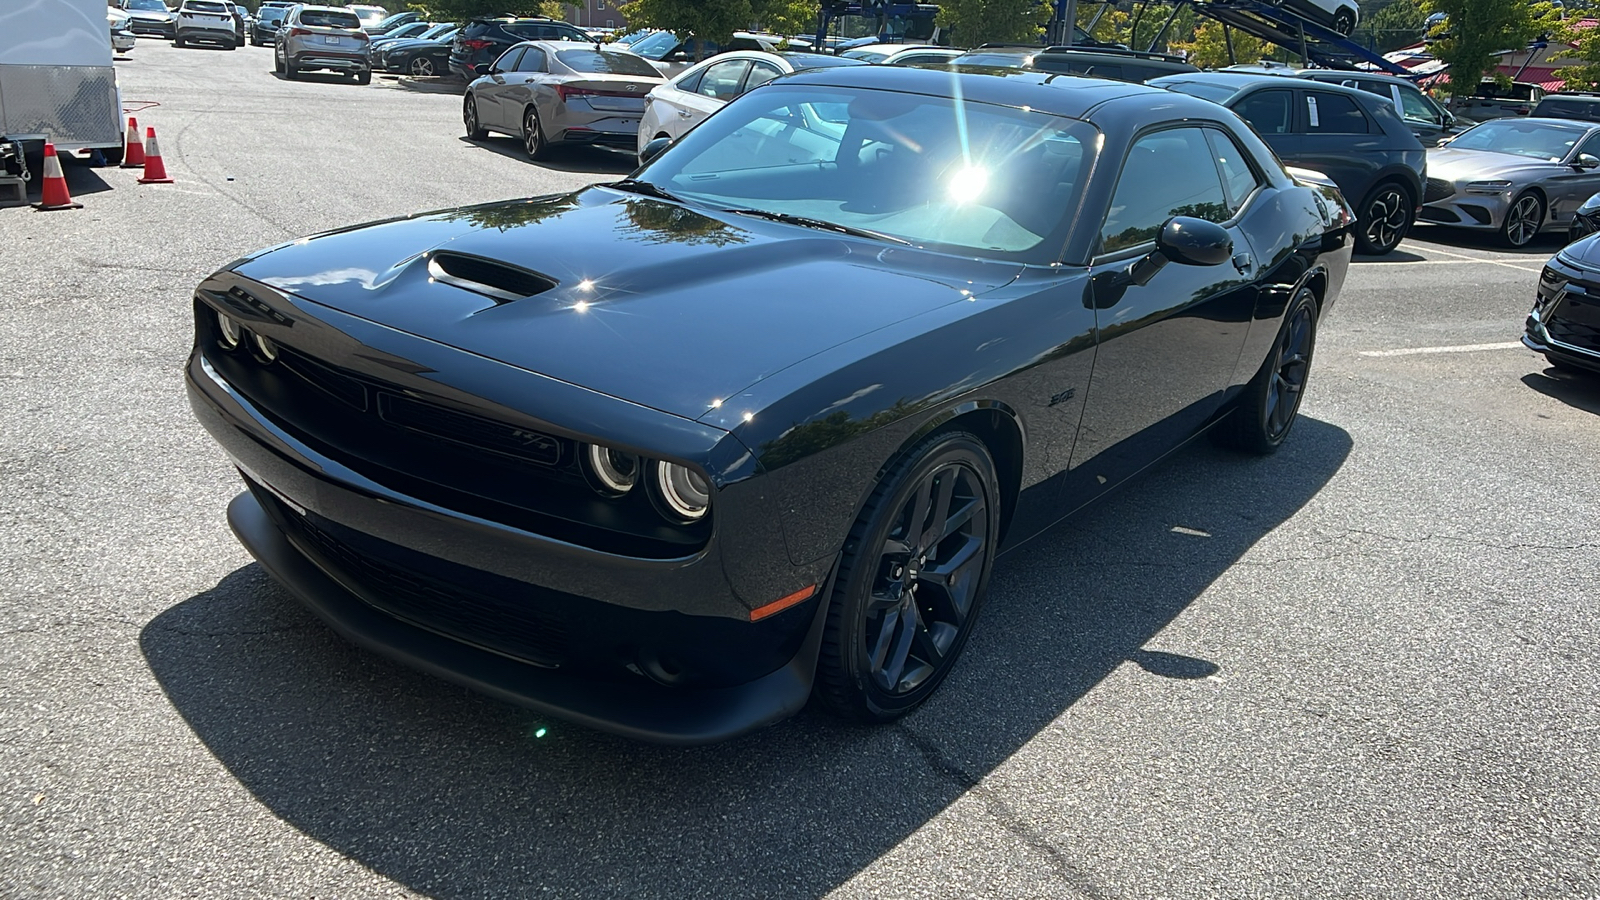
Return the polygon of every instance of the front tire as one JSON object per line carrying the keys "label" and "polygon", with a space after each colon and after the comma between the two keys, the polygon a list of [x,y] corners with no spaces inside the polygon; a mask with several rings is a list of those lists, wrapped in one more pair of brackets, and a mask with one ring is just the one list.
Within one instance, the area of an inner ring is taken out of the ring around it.
{"label": "front tire", "polygon": [[431,77],[437,74],[432,60],[427,57],[417,57],[412,60],[407,67],[409,74],[415,77]]}
{"label": "front tire", "polygon": [[1359,208],[1361,224],[1357,237],[1357,248],[1361,253],[1371,255],[1385,255],[1396,249],[1406,235],[1411,225],[1413,204],[1407,191],[1398,183],[1388,182],[1374,188]]}
{"label": "front tire", "polygon": [[1225,446],[1254,455],[1269,455],[1277,452],[1287,438],[1295,421],[1306,384],[1314,351],[1319,310],[1315,293],[1308,288],[1301,288],[1287,308],[1279,334],[1265,362],[1239,398],[1236,408],[1212,431],[1213,439]]}
{"label": "front tire", "polygon": [[180,36],[174,38],[175,47],[180,48],[184,48],[186,45],[185,40]]}
{"label": "front tire", "polygon": [[1538,234],[1544,215],[1544,200],[1536,193],[1528,191],[1515,198],[1510,207],[1500,230],[1501,239],[1507,245],[1513,248],[1520,249],[1531,243]]}
{"label": "front tire", "polygon": [[933,435],[917,446],[879,483],[848,536],[835,577],[814,691],[823,703],[842,718],[871,724],[892,721],[922,705],[949,673],[964,646],[981,605],[999,537],[1000,500],[993,461],[985,445],[970,432],[952,431]]}

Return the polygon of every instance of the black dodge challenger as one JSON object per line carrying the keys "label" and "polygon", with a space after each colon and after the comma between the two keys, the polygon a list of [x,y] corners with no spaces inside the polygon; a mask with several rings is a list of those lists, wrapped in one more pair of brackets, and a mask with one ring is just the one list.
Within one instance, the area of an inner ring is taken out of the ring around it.
{"label": "black dodge challenger", "polygon": [[946,676],[970,633],[996,555],[1089,503],[1203,430],[1242,450],[1269,454],[1289,435],[1306,382],[1319,319],[1338,295],[1350,260],[1352,213],[1335,188],[1293,178],[1233,112],[1196,98],[1118,82],[1009,70],[981,73],[859,66],[783,78],[740,97],[626,179],[566,194],[442,211],[329,232],[252,254],[211,275],[195,292],[196,342],[186,373],[192,409],[238,467],[248,488],[228,509],[233,530],[265,569],[341,633],[363,646],[499,698],[634,738],[689,744],[729,738],[794,714],[811,696],[849,719],[886,722],[918,706]]}

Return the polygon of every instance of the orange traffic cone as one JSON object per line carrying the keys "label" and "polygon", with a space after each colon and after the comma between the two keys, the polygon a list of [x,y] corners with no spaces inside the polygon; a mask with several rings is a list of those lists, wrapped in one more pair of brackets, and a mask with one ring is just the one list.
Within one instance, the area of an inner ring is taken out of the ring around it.
{"label": "orange traffic cone", "polygon": [[175,181],[167,175],[161,155],[154,128],[150,127],[146,129],[145,148],[145,160],[143,176],[138,181],[142,184],[168,184]]}
{"label": "orange traffic cone", "polygon": [[146,157],[144,147],[139,135],[136,117],[129,116],[125,141],[125,147],[124,158],[120,168],[141,168],[145,165]]}
{"label": "orange traffic cone", "polygon": [[35,208],[41,211],[47,211],[82,208],[82,204],[77,203],[72,200],[54,145],[47,142],[44,149],[44,174],[41,201]]}

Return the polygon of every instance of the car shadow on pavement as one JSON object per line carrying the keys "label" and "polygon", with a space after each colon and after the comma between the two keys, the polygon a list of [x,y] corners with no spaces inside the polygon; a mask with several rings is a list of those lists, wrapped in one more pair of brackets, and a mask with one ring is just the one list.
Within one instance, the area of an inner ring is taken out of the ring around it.
{"label": "car shadow on pavement", "polygon": [[1532,256],[1545,257],[1552,255],[1567,243],[1566,231],[1542,233],[1538,235],[1523,248],[1514,248],[1505,244],[1496,232],[1492,232],[1432,225],[1412,228],[1409,237],[1433,243],[1465,249],[1473,249],[1505,254],[1520,254]]}
{"label": "car shadow on pavement", "polygon": [[1569,373],[1551,367],[1540,373],[1530,373],[1522,376],[1521,382],[1538,392],[1580,410],[1600,416],[1600,373]]}
{"label": "car shadow on pavement", "polygon": [[519,139],[500,135],[493,135],[479,141],[463,136],[457,137],[462,143],[529,164],[557,171],[590,174],[605,174],[626,175],[638,168],[638,163],[633,153],[604,147],[577,145],[557,145],[549,147],[549,158],[535,163],[529,160]]}
{"label": "car shadow on pavement", "polygon": [[[271,812],[303,833],[411,890],[438,897],[554,895],[588,897],[815,897],[861,872],[964,795],[1126,662],[1162,678],[1195,679],[1217,672],[1216,663],[1144,647],[1253,546],[1318,494],[1350,454],[1351,438],[1339,427],[1303,417],[1282,453],[1267,459],[1244,458],[1199,443],[1103,503],[1002,558],[995,571],[987,607],[958,668],[928,706],[892,727],[847,726],[815,710],[735,742],[692,749],[665,748],[594,733],[486,699],[358,650],[335,636],[252,564],[157,616],[141,632],[142,652],[174,706],[217,760]],[[1028,823],[1011,821],[1003,803],[984,799],[1002,826],[1028,840]],[[1083,878],[1058,859],[1071,884]]]}

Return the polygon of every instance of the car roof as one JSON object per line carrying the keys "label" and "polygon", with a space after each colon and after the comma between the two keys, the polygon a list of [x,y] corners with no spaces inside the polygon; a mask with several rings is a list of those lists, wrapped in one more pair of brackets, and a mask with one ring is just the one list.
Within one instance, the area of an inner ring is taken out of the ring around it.
{"label": "car roof", "polygon": [[[1182,82],[1211,84],[1235,88],[1235,92],[1262,85],[1281,87],[1285,85],[1284,75],[1252,73],[1232,71],[1211,71],[1174,74],[1151,80],[1158,88],[1163,83],[1178,83]],[[1377,96],[1367,92],[1337,84],[1317,82],[1317,89],[1364,98]]]}
{"label": "car roof", "polygon": [[1153,101],[1189,107],[1199,112],[1218,108],[1204,100],[1131,83],[1107,79],[1000,67],[967,68],[864,65],[803,70],[786,78],[785,83],[879,89],[946,97],[959,95],[974,101],[1014,107],[1025,106],[1044,112],[1075,118],[1085,118],[1092,109],[1106,102],[1132,96],[1148,95]]}
{"label": "car roof", "polygon": [[845,53],[860,52],[873,52],[890,54],[910,50],[948,50],[959,53],[969,52],[961,49],[925,44],[876,43],[849,48]]}

